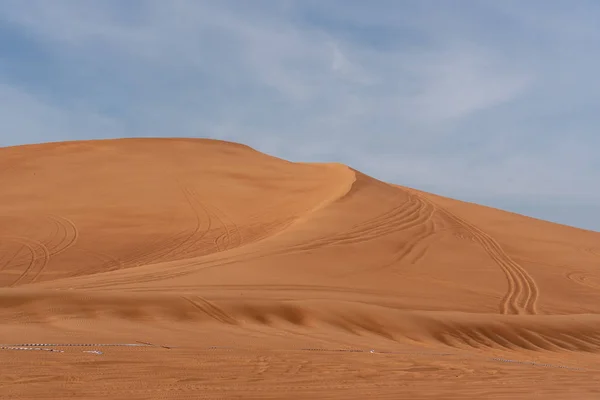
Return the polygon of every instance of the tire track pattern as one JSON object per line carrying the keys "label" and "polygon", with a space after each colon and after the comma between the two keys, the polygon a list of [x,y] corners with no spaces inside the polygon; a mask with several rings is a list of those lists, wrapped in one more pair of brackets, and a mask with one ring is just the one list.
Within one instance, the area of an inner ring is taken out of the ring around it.
{"label": "tire track pattern", "polygon": [[[138,266],[166,261],[180,260],[188,257],[204,255],[215,252],[220,252],[239,247],[244,243],[240,228],[222,211],[218,207],[204,202],[201,197],[193,187],[180,185],[181,191],[186,202],[194,216],[194,225],[192,230],[184,229],[167,240],[159,239],[145,250],[136,252],[125,259],[121,259],[121,265],[130,265],[134,263]],[[223,230],[213,239],[208,238],[214,230]]]}
{"label": "tire track pattern", "polygon": [[[189,233],[186,237],[173,247],[171,247],[168,251],[157,256],[158,259],[165,259],[170,256],[178,254],[183,255],[194,249],[197,245],[210,231],[212,227],[212,218],[210,213],[204,203],[199,200],[199,196],[192,187],[182,187],[181,189],[190,208],[193,211],[195,220],[195,225],[191,233]],[[203,229],[203,222],[205,222],[205,226]]]}
{"label": "tire track pattern", "polygon": [[[462,226],[473,240],[480,245],[503,271],[506,277],[508,284],[508,289],[500,304],[500,312],[503,314],[526,314],[533,315],[537,314],[537,304],[539,296],[539,288],[531,275],[505,252],[497,241],[480,229],[448,210],[435,206],[441,213],[445,215],[453,222]],[[432,204],[429,200],[425,200]]]}
{"label": "tire track pattern", "polygon": [[182,230],[167,238],[162,235],[158,235],[156,239],[144,246],[129,252],[128,256],[119,257],[120,264],[125,267],[130,266],[141,266],[155,263],[163,261],[171,261],[184,258],[191,252],[197,249],[198,245],[210,232],[213,227],[213,218],[206,205],[200,200],[198,195],[193,188],[180,185],[180,189],[182,193],[186,203],[193,214],[194,225],[191,231],[187,228]]}
{"label": "tire track pattern", "polygon": [[[243,260],[249,262],[272,256],[289,255],[311,251],[326,247],[361,243],[373,240],[417,227],[423,228],[423,232],[416,239],[402,245],[396,257],[400,258],[405,257],[407,253],[415,252],[417,242],[434,233],[434,225],[431,220],[435,210],[433,206],[419,197],[409,193],[409,196],[397,196],[404,201],[395,206],[372,218],[360,222],[353,225],[346,230],[332,235],[323,236],[303,241],[294,245],[266,250],[258,249],[213,260],[200,261],[196,260],[188,264],[183,264],[165,271],[154,271],[148,274],[136,275],[135,284],[156,282],[162,280],[180,277],[201,270],[232,264]],[[131,278],[112,277],[105,281],[79,286],[83,288],[108,288],[115,285],[132,283]],[[219,221],[218,217],[214,218]]]}
{"label": "tire track pattern", "polygon": [[222,210],[215,206],[211,206],[214,215],[224,229],[224,232],[220,235],[216,237],[214,242],[217,249],[217,251],[225,251],[242,245],[243,239],[239,228]]}
{"label": "tire track pattern", "polygon": [[51,258],[64,252],[75,245],[79,236],[78,229],[72,221],[66,218],[59,216],[52,215],[47,217],[54,225],[54,230],[50,237],[42,242],[34,239],[18,236],[7,236],[0,238],[1,241],[10,242],[14,243],[20,246],[0,265],[0,270],[5,271],[9,271],[12,269],[18,269],[22,270],[20,274],[9,286],[14,286],[22,284],[36,282],[50,262]]}
{"label": "tire track pattern", "polygon": [[[28,251],[29,256],[22,271],[19,275],[9,286],[13,287],[20,284],[25,283],[26,278],[30,275],[33,275],[29,282],[30,283],[36,281],[47,265],[50,259],[50,253],[45,245],[37,241],[30,239],[18,237],[5,237],[4,240],[11,241],[19,244]],[[9,269],[5,267],[2,269]]]}
{"label": "tire track pattern", "polygon": [[573,271],[575,272],[571,272],[566,275],[567,279],[568,279],[578,284],[594,289],[600,289],[600,283],[596,283],[592,281],[586,273],[578,271]]}
{"label": "tire track pattern", "polygon": [[419,229],[411,237],[408,241],[401,242],[392,257],[390,261],[376,268],[370,267],[353,272],[352,274],[385,270],[396,265],[400,262],[405,261],[412,265],[416,264],[420,260],[425,256],[429,247],[430,243],[433,239],[436,232],[436,226],[433,220],[435,215],[436,209],[432,204],[419,197],[409,192],[410,198],[410,202],[418,205],[414,214],[408,216],[404,224],[400,225],[403,230],[408,229]]}
{"label": "tire track pattern", "polygon": [[90,274],[106,272],[118,270],[122,268],[122,264],[120,260],[105,253],[94,250],[83,248],[78,248],[79,251],[84,253],[90,258],[96,259],[99,263],[97,267],[92,267],[88,264],[85,268],[76,270],[72,272],[70,276],[74,277],[86,274]]}
{"label": "tire track pattern", "polygon": [[0,271],[7,269],[10,265],[14,263],[15,260],[19,258],[19,255],[23,252],[24,246],[18,242],[13,242],[13,240],[5,238],[0,238],[0,243],[16,243],[19,245],[14,249],[10,248],[4,249],[0,248]]}
{"label": "tire track pattern", "polygon": [[46,243],[51,256],[59,255],[75,245],[79,237],[79,232],[74,222],[67,218],[56,215],[52,215],[48,217],[55,225],[56,236],[60,237],[59,243],[53,246],[50,245],[50,243]]}
{"label": "tire track pattern", "polygon": [[[318,238],[293,246],[288,247],[288,250],[297,251],[313,250],[324,246],[356,244],[377,239],[389,235],[416,227],[420,227],[429,222],[431,218],[433,210],[423,201],[417,197],[410,195],[406,201],[395,207],[373,218],[360,223],[356,224],[346,231],[334,235]],[[432,231],[432,227],[426,226],[424,236],[428,236]]]}

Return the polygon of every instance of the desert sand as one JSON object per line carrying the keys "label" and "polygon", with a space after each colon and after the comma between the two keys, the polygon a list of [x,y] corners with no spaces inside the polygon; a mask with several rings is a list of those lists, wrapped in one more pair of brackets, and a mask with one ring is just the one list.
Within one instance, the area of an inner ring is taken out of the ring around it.
{"label": "desert sand", "polygon": [[204,139],[126,139],[19,146],[0,149],[0,398],[7,399],[152,399],[288,399],[393,399],[600,398],[600,233],[573,228],[385,183],[340,164],[293,163],[266,155],[240,144]]}

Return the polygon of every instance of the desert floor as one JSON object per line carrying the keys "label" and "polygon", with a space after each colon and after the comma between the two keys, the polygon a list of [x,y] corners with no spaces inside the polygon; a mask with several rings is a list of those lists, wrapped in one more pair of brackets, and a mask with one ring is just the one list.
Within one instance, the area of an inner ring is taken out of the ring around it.
{"label": "desert floor", "polygon": [[600,233],[572,228],[385,183],[340,164],[293,163],[266,155],[240,144],[200,139],[123,139],[0,148],[0,399],[110,398],[115,399],[247,399],[328,398],[425,399],[503,398],[600,399]]}

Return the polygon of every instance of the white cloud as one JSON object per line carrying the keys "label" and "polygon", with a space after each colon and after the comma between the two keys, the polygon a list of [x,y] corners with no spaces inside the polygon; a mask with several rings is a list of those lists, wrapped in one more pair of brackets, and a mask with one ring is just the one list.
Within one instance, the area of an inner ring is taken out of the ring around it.
{"label": "white cloud", "polygon": [[506,60],[496,61],[494,56],[483,51],[458,49],[452,49],[441,54],[435,54],[422,60],[419,66],[423,84],[416,96],[410,99],[411,113],[414,117],[424,121],[449,122],[458,119],[465,118],[479,111],[514,99],[526,90],[532,79],[525,71],[514,71]]}

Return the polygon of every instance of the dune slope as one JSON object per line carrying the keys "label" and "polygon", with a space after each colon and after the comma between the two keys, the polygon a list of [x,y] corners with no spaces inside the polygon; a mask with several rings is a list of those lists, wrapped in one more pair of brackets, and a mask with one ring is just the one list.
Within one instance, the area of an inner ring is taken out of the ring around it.
{"label": "dune slope", "polygon": [[[199,389],[223,397],[227,384],[236,383],[231,396],[278,398],[289,389],[298,397],[350,397],[375,393],[382,398],[408,392],[417,396],[491,397],[509,381],[517,394],[535,377],[552,376],[552,384],[537,391],[546,395],[564,396],[564,379],[574,382],[580,396],[595,393],[589,377],[600,372],[596,357],[600,347],[600,233],[576,229],[382,182],[343,165],[294,163],[268,156],[240,144],[200,139],[124,139],[100,141],[53,143],[0,149],[0,316],[1,358],[16,371],[0,390],[14,397],[43,397],[47,381],[59,388],[65,373],[78,375],[77,382],[94,386],[98,398],[128,391],[128,398],[192,396]],[[114,376],[112,390],[77,365],[82,354],[92,362],[103,356],[115,369],[127,368],[126,360],[136,360],[130,377]],[[144,341],[145,348],[113,347],[99,355],[66,344],[112,344]],[[208,374],[202,379],[187,376],[199,373],[197,359],[212,360],[223,375],[232,374],[229,380]],[[17,350],[27,344],[64,351],[59,368],[54,353]],[[429,379],[443,380],[439,390],[424,384]],[[151,365],[164,368],[164,374],[148,372]],[[146,385],[131,387],[131,380],[146,381]],[[325,361],[318,357],[329,350],[334,354]],[[47,366],[32,373],[35,361]],[[393,377],[401,386],[383,383]],[[380,356],[381,363],[373,365],[373,354]],[[214,346],[231,347],[229,354]],[[31,381],[27,374],[46,377]]]}

